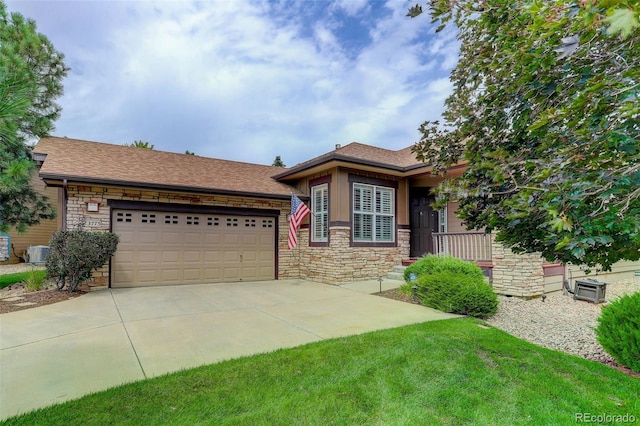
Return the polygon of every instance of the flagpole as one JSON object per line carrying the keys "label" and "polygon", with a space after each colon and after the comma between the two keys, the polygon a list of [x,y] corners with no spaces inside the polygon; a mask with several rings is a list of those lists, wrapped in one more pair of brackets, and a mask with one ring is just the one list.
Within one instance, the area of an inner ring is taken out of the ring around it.
{"label": "flagpole", "polygon": [[299,243],[297,248],[298,254],[298,274],[300,280],[301,278],[301,258],[300,245]]}
{"label": "flagpole", "polygon": [[[294,233],[293,238],[296,242],[295,246],[299,246],[298,241],[298,231],[302,221],[306,215],[315,216],[311,210],[289,189],[291,195],[292,203],[291,213],[289,219],[289,236],[292,232]],[[301,254],[300,247],[297,247],[298,273],[299,278],[301,278]],[[298,211],[301,204],[307,212],[302,212],[302,217],[298,218]],[[295,213],[293,210],[294,200],[298,202]],[[296,216],[296,221],[295,226],[293,222],[294,213]]]}

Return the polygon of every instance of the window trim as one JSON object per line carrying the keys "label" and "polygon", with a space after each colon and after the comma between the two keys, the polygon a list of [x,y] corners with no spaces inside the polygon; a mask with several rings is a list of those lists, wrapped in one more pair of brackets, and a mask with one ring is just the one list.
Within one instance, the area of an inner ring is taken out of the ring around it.
{"label": "window trim", "polygon": [[[315,185],[311,187],[310,195],[311,201],[311,209],[312,215],[310,219],[310,244],[323,246],[328,245],[329,239],[329,187],[328,183],[320,183],[322,184]],[[325,235],[318,240],[315,234],[315,223],[318,214],[326,215],[325,216],[324,224],[325,222]],[[315,193],[319,191],[323,192],[326,191],[326,204],[323,211],[317,210],[316,199]]]}
{"label": "window trim", "polygon": [[[328,247],[330,244],[330,231],[331,223],[330,219],[331,215],[330,211],[331,201],[331,174],[309,180],[310,207],[312,214],[308,221],[309,235],[309,247]],[[314,241],[313,234],[313,212],[314,214],[313,205],[313,189],[316,187],[326,185],[327,191],[327,236],[325,241]]]}

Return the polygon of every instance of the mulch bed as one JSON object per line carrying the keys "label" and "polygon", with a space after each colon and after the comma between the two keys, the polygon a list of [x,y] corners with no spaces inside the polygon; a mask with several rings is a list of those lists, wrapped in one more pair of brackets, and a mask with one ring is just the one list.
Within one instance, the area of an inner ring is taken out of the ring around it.
{"label": "mulch bed", "polygon": [[[48,289],[32,292],[18,292],[6,296],[8,298],[0,298],[0,314],[18,311],[51,304],[75,298],[87,293],[83,291],[69,292],[66,290]],[[10,286],[4,289],[7,292],[23,286],[19,284]],[[15,297],[20,297],[20,300],[7,300]],[[0,297],[4,297],[2,290],[0,290]]]}

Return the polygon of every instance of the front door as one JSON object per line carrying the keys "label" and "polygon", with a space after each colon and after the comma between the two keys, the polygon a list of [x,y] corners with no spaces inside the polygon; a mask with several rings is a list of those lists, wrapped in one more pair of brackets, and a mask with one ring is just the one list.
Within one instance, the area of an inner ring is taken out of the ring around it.
{"label": "front door", "polygon": [[410,195],[410,212],[411,216],[410,224],[411,228],[410,247],[410,257],[419,257],[429,253],[433,253],[433,239],[432,234],[437,231],[439,222],[438,217],[438,212],[433,209],[432,204],[436,199],[430,192],[430,188],[412,188]]}

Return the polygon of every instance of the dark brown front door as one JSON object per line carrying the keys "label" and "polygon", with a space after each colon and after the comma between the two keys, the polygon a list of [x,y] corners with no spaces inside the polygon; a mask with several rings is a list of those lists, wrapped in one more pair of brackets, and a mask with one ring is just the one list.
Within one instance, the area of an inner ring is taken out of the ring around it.
{"label": "dark brown front door", "polygon": [[434,196],[430,194],[429,188],[413,188],[410,194],[411,212],[411,219],[410,224],[411,228],[410,247],[410,257],[419,257],[433,252],[433,241],[432,234],[438,230],[438,212],[432,208],[432,204],[435,200]]}

